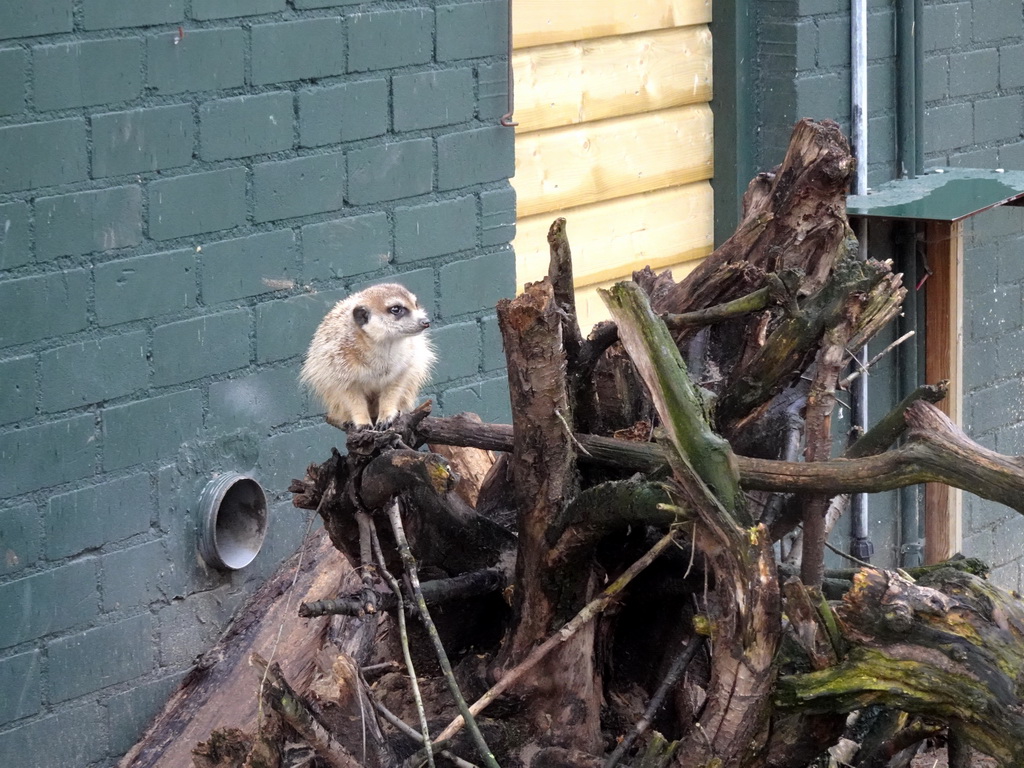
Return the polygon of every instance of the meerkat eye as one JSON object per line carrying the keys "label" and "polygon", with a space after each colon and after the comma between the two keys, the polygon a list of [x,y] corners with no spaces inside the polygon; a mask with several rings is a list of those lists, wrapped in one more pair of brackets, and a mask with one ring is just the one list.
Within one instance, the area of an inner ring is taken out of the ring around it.
{"label": "meerkat eye", "polygon": [[397,304],[390,307],[389,310],[390,313],[397,318],[404,316],[408,311],[404,306]]}

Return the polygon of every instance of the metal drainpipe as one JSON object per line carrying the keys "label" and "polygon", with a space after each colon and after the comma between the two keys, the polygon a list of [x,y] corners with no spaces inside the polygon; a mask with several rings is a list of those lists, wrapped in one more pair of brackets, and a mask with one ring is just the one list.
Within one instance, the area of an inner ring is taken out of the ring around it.
{"label": "metal drainpipe", "polygon": [[[867,193],[868,153],[867,51],[867,0],[851,0],[851,43],[852,137],[856,163],[855,194],[862,195]],[[867,562],[873,553],[873,545],[869,537],[867,494],[855,494],[851,501],[851,555]],[[868,427],[868,377],[866,373],[855,380],[851,406],[853,426],[863,433]],[[867,221],[862,217],[858,226],[859,253],[862,259],[867,258]],[[868,359],[866,346],[856,355],[861,365],[865,365]]]}
{"label": "metal drainpipe", "polygon": [[[897,156],[901,176],[913,177],[923,172],[923,142],[920,138],[923,121],[922,75],[921,56],[923,50],[920,33],[923,0],[896,0],[896,38],[898,66],[897,103]],[[921,539],[920,491],[918,486],[907,486],[899,490],[900,524],[900,563],[905,569],[923,564],[923,547]],[[914,223],[900,224],[898,245],[904,282],[909,291],[899,323],[900,334],[917,330],[918,296],[915,290],[918,281],[917,258],[917,231]],[[919,340],[915,339],[902,344],[899,351],[899,401],[918,386]]]}

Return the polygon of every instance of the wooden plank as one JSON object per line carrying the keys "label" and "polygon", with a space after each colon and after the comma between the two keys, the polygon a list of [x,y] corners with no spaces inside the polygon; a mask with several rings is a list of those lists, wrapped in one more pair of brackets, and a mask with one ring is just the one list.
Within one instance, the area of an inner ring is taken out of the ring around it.
{"label": "wooden plank", "polygon": [[711,97],[712,69],[712,43],[710,31],[703,25],[611,38],[571,42],[527,49],[513,55],[516,100],[515,115],[520,133],[709,101]]}
{"label": "wooden plank", "polygon": [[[577,287],[629,276],[635,270],[647,265],[657,269],[702,258],[711,252],[713,245],[713,195],[709,182],[701,182],[618,199],[563,211],[574,256],[574,278]],[[517,281],[520,288],[528,281],[538,280],[547,272],[549,256],[546,233],[555,215],[546,213],[519,220],[513,245],[516,255]]]}
{"label": "wooden plank", "polygon": [[643,31],[709,23],[711,19],[711,0],[588,0],[584,2],[563,2],[556,0],[512,0],[512,15],[513,45],[516,49],[561,42],[633,33]]}
{"label": "wooden plank", "polygon": [[713,171],[712,114],[708,105],[692,105],[664,111],[520,135],[516,140],[516,177],[512,180],[518,196],[518,215],[522,217],[584,205],[623,196],[710,179]]}
{"label": "wooden plank", "polygon": [[[927,259],[931,274],[925,284],[926,381],[932,384],[946,378],[950,383],[948,395],[939,405],[956,424],[962,425],[963,315],[963,222],[929,221],[926,230]],[[927,484],[925,491],[925,561],[930,564],[947,559],[962,549],[962,491],[938,484]]]}

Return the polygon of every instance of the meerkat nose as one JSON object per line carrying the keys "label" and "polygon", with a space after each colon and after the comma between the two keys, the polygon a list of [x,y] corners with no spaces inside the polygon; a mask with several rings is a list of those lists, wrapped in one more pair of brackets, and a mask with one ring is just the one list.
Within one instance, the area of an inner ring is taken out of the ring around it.
{"label": "meerkat nose", "polygon": [[423,328],[429,328],[431,324],[429,319],[425,318],[424,318],[419,321],[420,326]]}

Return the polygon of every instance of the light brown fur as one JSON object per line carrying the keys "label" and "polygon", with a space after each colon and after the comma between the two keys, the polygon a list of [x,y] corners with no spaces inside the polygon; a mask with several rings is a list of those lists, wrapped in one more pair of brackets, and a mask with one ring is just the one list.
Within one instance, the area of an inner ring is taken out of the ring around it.
{"label": "light brown fur", "polygon": [[431,323],[414,295],[401,285],[389,283],[369,287],[337,303],[320,324],[311,342],[301,374],[301,380],[313,389],[327,407],[327,421],[338,426],[350,423],[356,426],[388,426],[400,413],[413,409],[420,389],[429,377],[435,354],[424,331]]}

